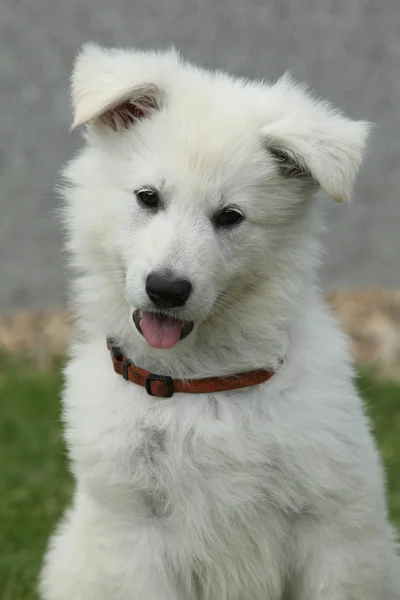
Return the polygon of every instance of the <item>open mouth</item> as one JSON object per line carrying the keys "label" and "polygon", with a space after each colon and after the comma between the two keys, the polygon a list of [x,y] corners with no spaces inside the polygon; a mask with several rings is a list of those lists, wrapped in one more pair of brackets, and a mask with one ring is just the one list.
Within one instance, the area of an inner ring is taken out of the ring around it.
{"label": "open mouth", "polygon": [[145,339],[148,344],[154,348],[165,349],[173,347],[181,340],[188,336],[193,329],[194,323],[191,321],[186,321],[174,318],[162,313],[155,313],[148,311],[144,311],[137,309],[133,312],[132,317],[136,327],[139,332]]}

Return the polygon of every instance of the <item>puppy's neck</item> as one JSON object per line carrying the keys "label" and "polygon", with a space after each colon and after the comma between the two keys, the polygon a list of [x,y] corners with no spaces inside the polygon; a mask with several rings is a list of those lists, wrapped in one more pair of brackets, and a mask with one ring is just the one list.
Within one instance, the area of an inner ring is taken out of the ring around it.
{"label": "puppy's neck", "polygon": [[271,294],[268,298],[261,301],[256,296],[247,298],[240,306],[234,307],[222,316],[210,318],[206,323],[200,324],[188,338],[179,342],[174,348],[167,350],[157,350],[152,348],[134,332],[120,341],[125,353],[134,364],[149,371],[178,378],[198,378],[210,376],[225,376],[261,368],[276,368],[287,353],[293,328],[301,317],[308,303],[291,302],[287,300],[279,303]]}
{"label": "puppy's neck", "polygon": [[297,273],[291,271],[291,277],[284,280],[279,276],[252,289],[246,294],[237,294],[237,303],[217,311],[203,323],[197,324],[193,332],[171,349],[161,350],[150,347],[134,326],[128,306],[119,290],[108,285],[102,297],[101,310],[99,309],[97,280],[78,280],[74,286],[75,296],[75,311],[78,315],[77,332],[81,332],[84,340],[104,339],[104,346],[107,337],[112,338],[123,349],[124,353],[136,366],[157,374],[180,378],[200,378],[210,376],[224,376],[264,368],[276,368],[288,353],[296,327],[319,301],[320,293],[312,273],[305,277],[301,270]]}
{"label": "puppy's neck", "polygon": [[281,357],[285,355],[288,344],[288,336],[276,338],[271,336],[246,336],[242,329],[238,328],[226,333],[217,328],[205,334],[204,330],[198,333],[194,332],[192,340],[187,339],[179,343],[177,347],[169,350],[156,350],[145,346],[145,342],[136,343],[132,340],[126,340],[123,345],[125,353],[135,365],[155,373],[167,375],[177,378],[200,378],[210,376],[224,376],[267,367],[273,368],[277,366]]}

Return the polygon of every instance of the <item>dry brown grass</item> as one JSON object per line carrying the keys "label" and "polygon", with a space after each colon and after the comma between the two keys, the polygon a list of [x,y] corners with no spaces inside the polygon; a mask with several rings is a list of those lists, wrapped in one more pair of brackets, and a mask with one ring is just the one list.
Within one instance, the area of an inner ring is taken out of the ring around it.
{"label": "dry brown grass", "polygon": [[400,379],[400,290],[390,290],[378,288],[369,290],[347,291],[336,291],[327,295],[328,302],[339,316],[344,330],[351,338],[353,356],[357,364],[374,366],[382,376]]}
{"label": "dry brown grass", "polygon": [[[400,290],[377,289],[350,291],[335,291],[327,294],[327,301],[340,318],[343,328],[351,338],[353,355],[357,363],[376,366],[383,375],[400,379]],[[41,367],[45,368],[56,359],[65,355],[69,335],[73,324],[73,318],[64,311],[42,312],[33,312],[25,311],[12,314],[0,320],[0,346],[12,355],[26,356],[33,360]]]}
{"label": "dry brown grass", "polygon": [[16,312],[0,319],[0,348],[12,355],[27,357],[33,360],[40,368],[45,368],[51,365],[55,359],[64,356],[73,324],[73,319],[66,311],[58,311],[44,312],[24,311]]}

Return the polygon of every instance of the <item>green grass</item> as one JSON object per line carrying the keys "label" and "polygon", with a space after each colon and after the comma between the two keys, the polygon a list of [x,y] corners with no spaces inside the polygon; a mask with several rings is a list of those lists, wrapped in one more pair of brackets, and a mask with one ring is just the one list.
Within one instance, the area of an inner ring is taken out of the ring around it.
{"label": "green grass", "polygon": [[35,583],[48,536],[70,495],[71,481],[65,466],[65,453],[60,430],[58,401],[61,379],[58,368],[50,373],[38,372],[23,365],[21,369],[3,357],[0,361],[0,600],[32,600],[36,598]]}
{"label": "green grass", "polygon": [[367,411],[372,421],[373,429],[384,464],[386,468],[388,489],[389,508],[392,521],[400,531],[400,384],[375,378],[371,372],[363,371],[358,383],[361,394],[366,402]]}
{"label": "green grass", "polygon": [[[71,492],[71,480],[65,465],[65,452],[60,432],[58,399],[61,382],[58,367],[51,372],[39,372],[24,365],[22,369],[3,357],[0,362],[0,600],[36,600],[35,583],[48,536],[67,502]],[[379,381],[370,374],[364,373],[361,378],[359,384],[373,422],[380,449],[387,468],[389,480],[389,499],[392,519],[400,527],[400,386],[387,382]]]}

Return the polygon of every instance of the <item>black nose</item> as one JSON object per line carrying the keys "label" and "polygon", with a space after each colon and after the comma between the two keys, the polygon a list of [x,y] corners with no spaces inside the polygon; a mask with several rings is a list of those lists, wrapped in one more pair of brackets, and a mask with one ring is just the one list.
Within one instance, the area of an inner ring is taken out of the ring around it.
{"label": "black nose", "polygon": [[146,291],[149,297],[155,306],[159,308],[170,308],[183,306],[186,302],[192,290],[192,286],[189,280],[181,279],[175,279],[169,275],[164,275],[157,273],[150,273],[147,278],[146,283]]}

